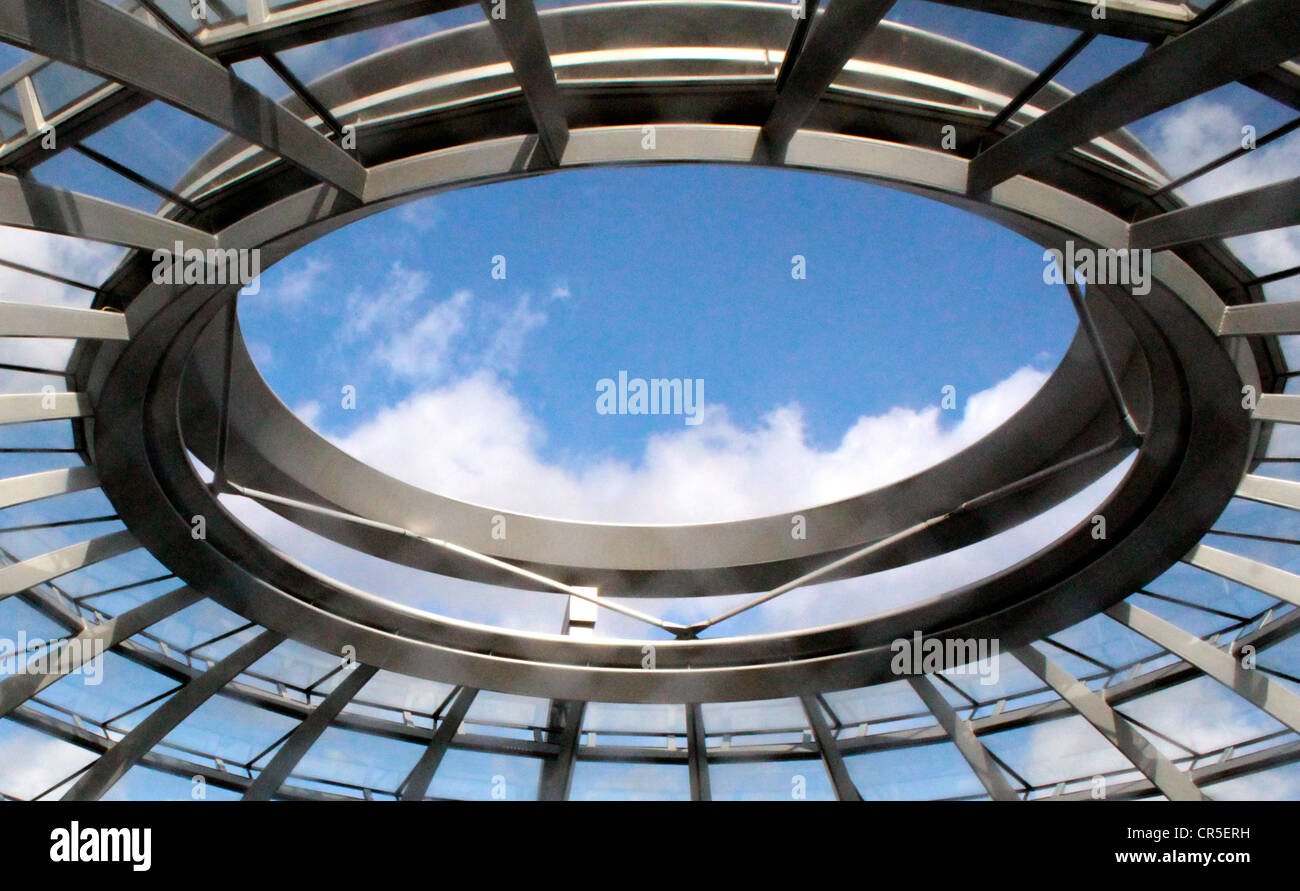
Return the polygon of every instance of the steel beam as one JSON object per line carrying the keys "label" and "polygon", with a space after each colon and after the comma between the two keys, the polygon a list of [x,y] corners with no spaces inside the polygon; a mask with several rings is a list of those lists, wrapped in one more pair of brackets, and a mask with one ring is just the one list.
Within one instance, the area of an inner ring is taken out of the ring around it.
{"label": "steel beam", "polygon": [[1199,543],[1182,558],[1186,563],[1294,605],[1300,606],[1300,575],[1236,554]]}
{"label": "steel beam", "polygon": [[133,766],[188,716],[234,678],[272,650],[285,638],[274,631],[264,631],[174,693],[95,762],[68,791],[62,798],[66,801],[98,800]]}
{"label": "steel beam", "polygon": [[[1203,787],[1287,765],[1300,761],[1300,742],[1291,742],[1272,746],[1246,754],[1219,760],[1193,768],[1190,772],[1194,782]],[[1142,799],[1154,794],[1158,791],[1148,779],[1138,779],[1130,782],[1109,785],[1107,789],[1107,801]],[[1091,789],[1083,789],[1056,797],[1055,801],[1092,800]]]}
{"label": "steel beam", "polygon": [[1189,663],[1295,731],[1300,732],[1300,697],[1259,670],[1243,668],[1233,656],[1180,628],[1127,602],[1122,602],[1106,610],[1107,615]]}
{"label": "steel beam", "polygon": [[0,568],[0,599],[6,598],[37,585],[93,564],[121,555],[139,547],[134,535],[129,530],[122,530],[93,539],[77,543]]}
{"label": "steel beam", "polygon": [[992,799],[996,801],[1018,801],[1019,797],[1002,771],[976,736],[967,721],[962,721],[927,675],[908,677],[909,683],[917,693],[960,752]]}
{"label": "steel beam", "polygon": [[1300,395],[1264,393],[1260,395],[1256,407],[1252,413],[1252,419],[1259,421],[1267,421],[1294,424],[1300,424]]}
{"label": "steel beam", "polygon": [[1033,673],[1054,690],[1097,730],[1171,801],[1202,801],[1206,799],[1189,777],[1180,771],[1128,721],[1116,712],[1098,695],[1064,669],[1030,645],[1013,651],[1013,655]]}
{"label": "steel beam", "polygon": [[702,713],[702,706],[698,703],[686,703],[687,747],[690,795],[692,801],[711,801],[711,792],[708,765],[706,733]]}
{"label": "steel beam", "polygon": [[552,758],[543,761],[539,778],[538,801],[562,801],[568,798],[572,780],[573,767],[580,740],[582,724],[586,703],[578,701],[563,701],[552,704],[553,719],[559,723],[559,731],[550,735],[559,748],[558,753]]}
{"label": "steel beam", "polygon": [[1218,332],[1221,336],[1238,335],[1285,335],[1300,334],[1300,301],[1266,301],[1262,302],[1227,307],[1220,323]]}
{"label": "steel beam", "polygon": [[1286,227],[1300,223],[1300,176],[1168,212],[1134,223],[1130,226],[1130,248],[1160,250],[1215,239],[1219,239]]}
{"label": "steel beam", "polygon": [[478,692],[474,687],[461,687],[448,711],[432,734],[428,746],[408,776],[401,790],[400,801],[422,801],[425,797],[429,786],[450,744],[456,735]]}
{"label": "steel beam", "polygon": [[862,798],[848,772],[839,749],[838,742],[827,722],[820,705],[812,696],[800,696],[801,703],[808,720],[825,767],[834,787],[837,799],[841,801],[861,801]]}
{"label": "steel beam", "polygon": [[172,250],[177,240],[189,247],[209,249],[218,247],[216,236],[171,220],[91,196],[39,184],[33,180],[0,173],[0,224],[81,238],[106,243],[149,250]]}
{"label": "steel beam", "polygon": [[272,152],[319,179],[360,200],[364,191],[365,169],[339,147],[221,65],[186,44],[111,5],[93,0],[44,0],[39,5],[18,0],[0,2],[0,38],[30,51],[82,68],[166,102]]}
{"label": "steel beam", "polygon": [[84,393],[52,392],[46,393],[0,395],[0,425],[41,422],[55,420],[64,420],[89,416],[92,411],[88,398]]}
{"label": "steel beam", "polygon": [[1254,0],[1234,7],[1149,52],[1011,134],[977,156],[970,164],[967,193],[977,196],[1061,152],[1202,93],[1261,72],[1300,55],[1300,29],[1295,28],[1295,8],[1292,0]]}
{"label": "steel beam", "polygon": [[43,337],[68,339],[85,338],[109,340],[129,340],[129,334],[125,314],[119,312],[26,303],[0,302],[0,337]]}
{"label": "steel beam", "polygon": [[796,56],[784,59],[780,76],[783,85],[762,131],[761,144],[772,162],[783,160],[789,142],[809,116],[822,95],[852,57],[866,37],[893,6],[895,0],[831,0],[822,14],[814,17],[809,36]]}
{"label": "steel beam", "polygon": [[[543,147],[551,164],[558,167],[568,140],[568,127],[563,105],[536,9],[532,0],[481,0],[480,4],[508,59],[520,85]],[[504,12],[504,18],[494,17],[494,10],[499,6]]]}
{"label": "steel beam", "polygon": [[0,718],[7,716],[16,708],[59,679],[82,666],[86,652],[109,650],[143,630],[203,599],[202,593],[187,586],[183,586],[153,599],[116,617],[88,627],[60,647],[57,658],[52,657],[50,670],[29,673],[20,672],[0,682]]}
{"label": "steel beam", "polygon": [[1238,497],[1257,502],[1285,508],[1300,511],[1300,482],[1246,473],[1236,493]]}
{"label": "steel beam", "polygon": [[244,801],[269,800],[284,783],[293,769],[335,718],[377,672],[377,667],[359,664],[347,671],[345,676],[325,698],[294,730],[281,746],[266,767],[259,773],[243,796]]}
{"label": "steel beam", "polygon": [[79,466],[39,472],[0,480],[0,509],[6,508],[47,498],[97,487],[99,482],[93,466]]}

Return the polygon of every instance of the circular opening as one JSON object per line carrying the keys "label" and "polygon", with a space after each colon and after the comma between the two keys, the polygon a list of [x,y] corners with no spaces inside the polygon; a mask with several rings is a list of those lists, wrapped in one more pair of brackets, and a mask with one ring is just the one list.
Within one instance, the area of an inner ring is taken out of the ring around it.
{"label": "circular opening", "polygon": [[346,452],[400,479],[453,498],[523,513],[605,522],[680,523],[741,519],[838,500],[919,472],[987,434],[1031,397],[1070,344],[1077,322],[1062,288],[1044,284],[1041,248],[989,221],[943,204],[887,188],[805,172],[702,165],[577,171],[446,193],[375,215],[321,239],[265,272],[257,294],[240,298],[240,322],[252,356],[278,395],[302,418]]}

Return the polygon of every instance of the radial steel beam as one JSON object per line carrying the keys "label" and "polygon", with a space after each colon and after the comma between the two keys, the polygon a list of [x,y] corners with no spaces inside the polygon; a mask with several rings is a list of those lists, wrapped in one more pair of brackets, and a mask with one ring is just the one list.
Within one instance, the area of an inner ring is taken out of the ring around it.
{"label": "radial steel beam", "polygon": [[954,710],[928,676],[909,676],[908,681],[966,760],[991,798],[996,801],[1018,801],[1019,797],[1002,771],[976,736],[968,722],[960,719]]}
{"label": "radial steel beam", "polygon": [[[1217,783],[1292,764],[1300,759],[1300,743],[1288,742],[1253,751],[1247,754],[1219,758],[1209,763],[1203,763],[1191,770],[1192,779],[1201,787],[1210,787]],[[1107,789],[1107,799],[1112,801],[1141,799],[1154,794],[1158,791],[1150,781],[1145,779],[1136,779],[1130,782],[1109,785]],[[1091,800],[1092,794],[1090,787],[1056,797],[1056,801]]]}
{"label": "radial steel beam", "polygon": [[1219,334],[1223,336],[1236,335],[1287,335],[1300,334],[1300,301],[1261,302],[1227,307],[1219,326]]}
{"label": "radial steel beam", "polygon": [[133,550],[139,546],[133,534],[127,530],[122,530],[93,539],[77,543],[0,568],[0,599],[4,599],[34,586],[93,564],[115,557]]}
{"label": "radial steel beam", "polygon": [[1199,669],[1293,730],[1300,732],[1300,697],[1281,684],[1272,680],[1261,670],[1244,668],[1234,657],[1190,633],[1127,602],[1122,602],[1106,610],[1107,615]]}
{"label": "radial steel beam", "polygon": [[1252,474],[1247,474],[1243,478],[1237,492],[1238,497],[1262,503],[1294,510],[1300,511],[1300,482]]}
{"label": "radial steel beam", "polygon": [[852,57],[865,38],[893,6],[895,0],[831,0],[822,14],[814,17],[810,33],[797,55],[783,60],[780,76],[783,85],[762,131],[762,145],[771,161],[781,161],[791,139],[807,119],[822,95]]}
{"label": "radial steel beam", "polygon": [[62,798],[66,801],[98,800],[133,766],[187,717],[229,682],[276,647],[285,638],[277,632],[264,631],[174,693],[94,763]]}
{"label": "radial steel beam", "polygon": [[171,250],[178,240],[191,247],[210,249],[217,247],[217,239],[213,235],[180,223],[87,195],[42,185],[30,179],[0,173],[0,224],[89,239],[93,241],[151,250]]}
{"label": "radial steel beam", "polygon": [[1252,419],[1260,421],[1268,421],[1293,424],[1300,424],[1300,395],[1280,394],[1265,393],[1260,395],[1256,406],[1252,413]]}
{"label": "radial steel beam", "polygon": [[86,417],[92,413],[88,397],[83,393],[50,392],[46,393],[0,395],[0,425],[38,422]]}
{"label": "radial steel beam", "polygon": [[70,339],[85,338],[112,340],[129,340],[129,334],[125,314],[118,312],[27,303],[0,302],[0,337],[41,337]]}
{"label": "radial steel beam", "polygon": [[687,747],[690,795],[692,801],[711,801],[711,795],[707,751],[707,741],[702,712],[702,706],[698,703],[686,703]]}
{"label": "radial steel beam", "polygon": [[47,498],[97,487],[99,483],[95,470],[89,465],[38,472],[0,480],[0,509],[6,508]]}
{"label": "radial steel beam", "polygon": [[45,0],[39,4],[16,0],[0,2],[0,38],[30,51],[79,67],[159,99],[274,153],[317,178],[359,199],[364,191],[365,169],[343,150],[269,98],[202,53],[113,6],[94,0]]}
{"label": "radial steel beam", "polygon": [[450,744],[456,735],[478,692],[474,687],[461,687],[449,709],[433,733],[426,749],[408,776],[401,790],[400,801],[422,801],[425,797],[429,786]]}
{"label": "radial steel beam", "polygon": [[92,660],[143,630],[201,600],[202,593],[187,586],[183,586],[153,599],[116,617],[91,626],[59,646],[47,661],[48,669],[40,672],[19,672],[0,682],[0,719],[51,684],[82,666],[88,654]]}
{"label": "radial steel beam", "polygon": [[828,724],[821,707],[815,698],[806,695],[799,697],[808,720],[824,764],[831,780],[838,800],[843,801],[861,801],[862,799],[846,768],[835,736]]}
{"label": "radial steel beam", "polygon": [[1189,98],[1269,69],[1300,54],[1300,29],[1295,28],[1295,8],[1292,0],[1254,0],[1241,4],[1149,52],[1011,134],[977,156],[970,164],[967,193],[977,196],[1059,153]]}
{"label": "radial steel beam", "polygon": [[1211,573],[1238,583],[1294,605],[1300,606],[1300,576],[1268,564],[1202,544],[1198,544],[1182,558],[1185,562]]}
{"label": "radial steel beam", "polygon": [[1013,651],[1013,655],[1033,673],[1054,690],[1097,730],[1171,801],[1202,801],[1206,799],[1189,777],[1178,769],[1128,721],[1116,712],[1098,695],[1064,669],[1030,645]]}
{"label": "radial steel beam", "polygon": [[1158,250],[1215,239],[1225,238],[1291,226],[1300,223],[1300,176],[1160,214],[1132,224],[1130,228],[1130,244],[1131,248]]}
{"label": "radial steel beam", "polygon": [[347,671],[346,675],[326,697],[293,731],[266,767],[260,772],[243,796],[244,801],[269,800],[284,783],[293,769],[335,718],[377,672],[377,667],[359,664]]}
{"label": "radial steel beam", "polygon": [[[537,11],[532,0],[481,0],[481,6],[502,47],[520,85],[543,147],[552,166],[559,164],[568,140],[568,128],[564,107],[543,35]],[[497,18],[498,8],[505,14]]]}
{"label": "radial steel beam", "polygon": [[586,702],[572,701],[552,703],[553,722],[559,722],[559,729],[550,735],[552,741],[558,745],[560,751],[553,757],[543,761],[539,778],[538,801],[562,801],[567,799],[571,785],[574,765],[581,735],[581,727],[585,711]]}

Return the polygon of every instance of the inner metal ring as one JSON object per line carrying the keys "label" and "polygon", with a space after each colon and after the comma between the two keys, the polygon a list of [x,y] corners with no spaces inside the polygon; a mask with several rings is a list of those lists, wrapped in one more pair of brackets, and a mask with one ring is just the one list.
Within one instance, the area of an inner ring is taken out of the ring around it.
{"label": "inner metal ring", "polygon": [[[537,696],[608,701],[713,701],[778,696],[860,685],[889,678],[889,641],[917,630],[939,638],[995,637],[1012,647],[1074,623],[1121,599],[1187,551],[1218,516],[1236,487],[1250,444],[1249,419],[1225,380],[1258,381],[1248,352],[1230,358],[1204,322],[1223,304],[1181,260],[1164,252],[1153,259],[1153,288],[1143,297],[1096,285],[1095,312],[1125,392],[1147,436],[1130,471],[1103,507],[1109,538],[1097,541],[1084,524],[1032,557],[986,580],[882,617],[787,634],[697,641],[654,641],[656,669],[642,670],[645,642],[585,640],[504,630],[430,616],[327,579],[275,551],[226,512],[194,472],[184,451],[210,458],[219,338],[205,332],[233,295],[231,288],[148,285],[127,309],[134,337],[127,346],[101,349],[88,376],[96,410],[94,435],[104,489],[141,542],[183,579],[244,616],[328,651],[351,645],[362,662],[414,675]],[[961,454],[903,482],[806,512],[809,537],[797,542],[788,535],[790,514],[733,523],[648,527],[564,522],[467,505],[407,486],[341,454],[299,421],[274,397],[238,342],[232,393],[230,473],[238,482],[451,540],[572,583],[600,585],[604,596],[757,590],[788,579],[843,552],[1106,441],[1118,430],[1087,348],[1077,338],[1059,369],[1034,399],[1003,427]],[[791,143],[784,165],[889,184],[973,210],[1047,247],[1074,241],[1109,248],[1127,248],[1124,222],[1073,196],[1026,178],[1010,180],[981,202],[963,195],[966,162],[944,154],[845,136],[800,132]],[[378,193],[360,208],[325,186],[304,189],[231,225],[219,234],[222,247],[261,248],[265,266],[354,219],[434,191],[526,175],[531,136],[476,143],[374,168]],[[921,559],[1005,529],[1080,490],[1123,457],[1118,449],[1038,486],[1014,504],[997,504],[845,573],[855,574]],[[474,578],[466,567],[397,536],[286,510],[287,517],[352,547],[423,568]],[[676,125],[658,129],[674,160],[731,162],[752,157],[756,128]],[[643,162],[639,126],[573,130],[565,167]],[[490,539],[491,517],[501,514],[511,532],[504,543]],[[190,517],[207,518],[207,540],[192,539]]]}

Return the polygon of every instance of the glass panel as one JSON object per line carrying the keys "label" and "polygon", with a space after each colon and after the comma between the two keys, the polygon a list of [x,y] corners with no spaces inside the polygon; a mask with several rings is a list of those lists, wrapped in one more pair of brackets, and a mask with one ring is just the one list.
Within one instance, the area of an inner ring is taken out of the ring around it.
{"label": "glass panel", "polygon": [[1300,798],[1300,764],[1291,764],[1277,768],[1203,787],[1204,792],[1216,801],[1294,801]]}
{"label": "glass panel", "polygon": [[246,19],[246,0],[157,0],[156,4],[160,10],[187,31],[193,34],[204,28],[227,23],[237,19]]}
{"label": "glass panel", "polygon": [[536,798],[541,762],[535,758],[489,754],[451,748],[445,755],[428,789],[427,797],[466,800],[531,800]]}
{"label": "glass panel", "polygon": [[298,777],[341,784],[381,792],[395,792],[424,752],[425,747],[408,742],[332,727],[326,729],[293,770],[289,785],[298,784]]}
{"label": "glass panel", "polygon": [[81,193],[146,212],[155,212],[165,201],[157,193],[136,184],[74,150],[66,150],[31,168],[36,179],[46,185]]}
{"label": "glass panel", "polygon": [[[21,725],[11,719],[0,720],[0,789],[5,795],[27,801],[48,791],[51,786],[71,776],[96,758],[96,753]],[[66,790],[66,785],[61,785],[58,789],[50,791],[44,797],[51,800],[56,799]]]}
{"label": "glass panel", "polygon": [[925,800],[962,797],[981,797],[986,792],[953,743],[934,744],[848,756],[844,759],[847,770],[864,799],[868,801],[893,800]]}
{"label": "glass panel", "polygon": [[[475,3],[450,10],[360,31],[314,43],[287,49],[278,54],[281,61],[303,82],[308,84],[369,56],[456,28],[472,24],[486,24],[486,19],[479,5]],[[410,78],[419,72],[411,70],[402,70],[403,77]],[[367,91],[353,90],[351,96],[364,95]],[[482,32],[492,37],[488,29],[483,27]],[[365,82],[359,81],[352,85],[359,87]]]}
{"label": "glass panel", "polygon": [[51,62],[31,75],[44,117],[49,119],[62,110],[107,83],[105,79],[87,71],[57,62]]}
{"label": "glass panel", "polygon": [[247,774],[237,766],[247,764],[300,723],[296,719],[223,696],[214,696],[185,718],[164,740],[164,744],[183,748],[223,759],[228,770]]}
{"label": "glass panel", "polygon": [[[1048,786],[1064,780],[1123,771],[1137,773],[1129,762],[1094,728],[1083,717],[1075,715],[998,733],[981,735],[980,740],[991,753],[1001,759],[1026,781],[1035,786]],[[1108,783],[1120,782],[1120,777],[1107,778]]]}
{"label": "glass panel", "polygon": [[[934,33],[968,44],[1017,63],[1036,73],[1048,65],[1078,34],[1070,29],[919,0],[901,0],[894,4],[884,20]],[[872,57],[864,45],[865,57]]]}
{"label": "glass panel", "polygon": [[[74,712],[86,720],[97,724],[114,719],[111,725],[114,730],[126,734],[165,700],[142,705],[179,687],[178,683],[113,652],[105,652],[97,661],[96,670],[66,675],[41,691],[37,698],[43,702]],[[66,713],[62,718],[68,720]]]}
{"label": "glass panel", "polygon": [[684,801],[690,798],[688,766],[684,764],[627,764],[579,760],[574,766],[569,801],[626,800],[641,801]]}
{"label": "glass panel", "polygon": [[709,766],[709,779],[712,801],[788,801],[797,800],[832,801],[836,798],[832,784],[822,762],[818,760],[747,763],[714,763]]}
{"label": "glass panel", "polygon": [[572,12],[554,6],[541,14],[543,33],[560,83],[631,78],[717,78],[770,81],[776,77],[781,58],[790,43],[796,25],[791,5],[782,3],[695,7],[686,4],[674,5],[669,13],[656,4],[609,3]]}
{"label": "glass panel", "polygon": [[26,132],[24,121],[16,87],[9,87],[0,91],[0,140],[7,141],[23,136]]}
{"label": "glass panel", "polygon": [[[126,253],[127,249],[74,237],[4,226],[0,226],[0,259],[94,287],[103,281]],[[0,286],[6,286],[6,299],[89,307],[94,292],[31,276],[13,268],[0,266]],[[5,344],[6,355],[14,355],[10,350],[21,349],[21,344]]]}
{"label": "glass panel", "polygon": [[242,797],[242,793],[222,788],[211,783],[199,785],[188,778],[158,771],[143,765],[135,765],[103,796],[102,801],[237,801]]}
{"label": "glass panel", "polygon": [[[1283,729],[1281,724],[1251,704],[1209,678],[1201,677],[1124,704],[1121,711],[1184,746],[1202,752],[1214,751],[1229,745],[1238,744]],[[1153,735],[1151,742],[1168,755],[1177,756],[1183,752]]]}

